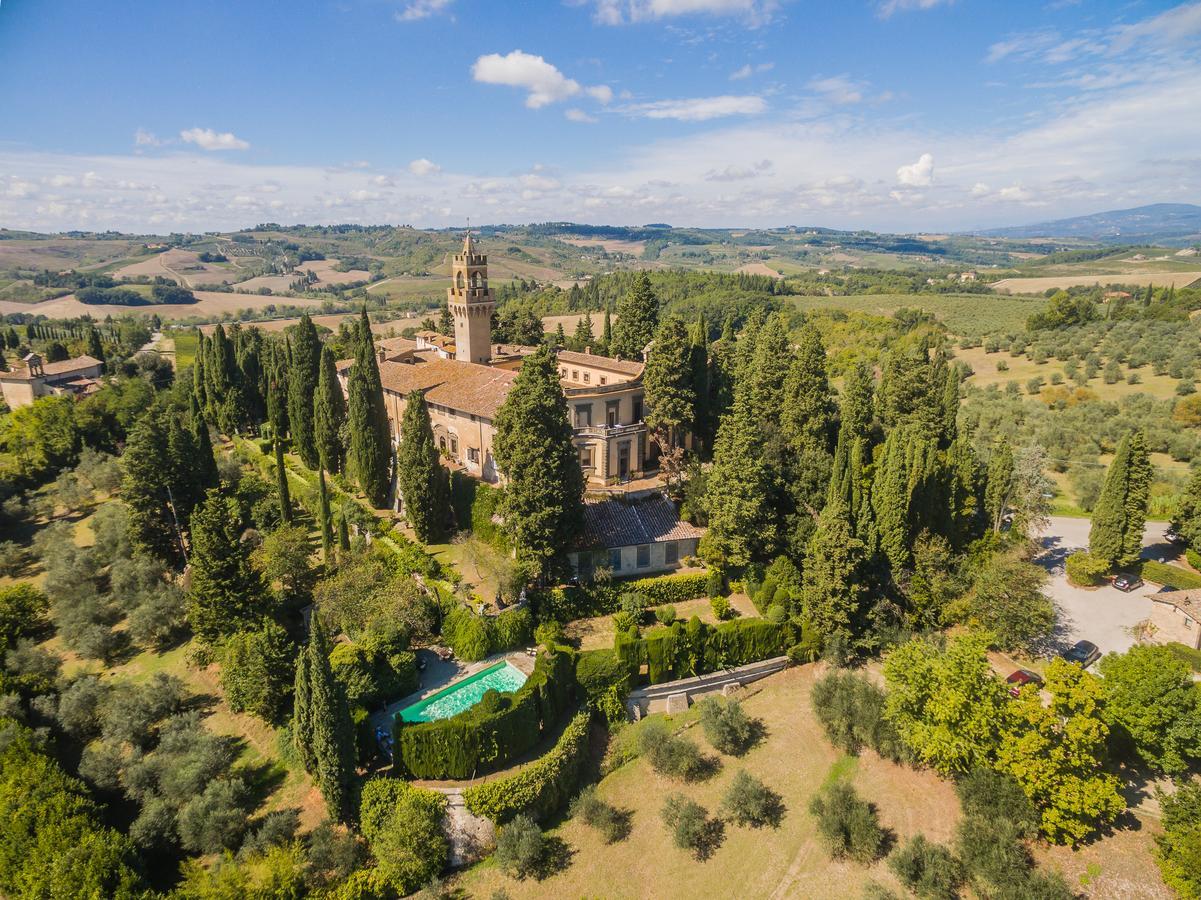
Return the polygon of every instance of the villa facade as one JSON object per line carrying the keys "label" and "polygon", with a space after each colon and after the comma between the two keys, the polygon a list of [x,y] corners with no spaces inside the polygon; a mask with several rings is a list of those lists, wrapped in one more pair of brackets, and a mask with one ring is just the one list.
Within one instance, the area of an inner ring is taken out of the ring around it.
{"label": "villa facade", "polygon": [[0,372],[0,389],[9,408],[14,409],[30,405],[40,397],[62,394],[86,394],[98,389],[104,366],[102,361],[86,355],[56,362],[45,362],[39,354],[30,353],[10,372]]}
{"label": "villa facade", "polygon": [[[437,446],[448,463],[483,481],[495,483],[500,477],[492,451],[496,416],[524,360],[536,348],[491,343],[491,318],[495,305],[487,276],[487,255],[478,252],[470,234],[465,237],[463,251],[453,257],[448,306],[456,324],[454,338],[431,331],[418,332],[414,339],[394,338],[377,341],[379,366],[393,444],[398,445],[406,398],[413,390],[424,390]],[[653,463],[644,418],[643,363],[563,350],[558,352],[559,375],[566,398],[580,465],[589,486],[598,487],[643,477]],[[353,359],[338,363],[338,374],[344,390]]]}

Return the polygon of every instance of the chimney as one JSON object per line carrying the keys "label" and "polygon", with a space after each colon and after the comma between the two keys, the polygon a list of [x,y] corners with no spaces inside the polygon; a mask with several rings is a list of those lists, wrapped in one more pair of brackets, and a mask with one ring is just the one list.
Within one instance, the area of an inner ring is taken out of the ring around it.
{"label": "chimney", "polygon": [[591,346],[586,346],[584,352],[585,354],[590,355],[592,351]]}
{"label": "chimney", "polygon": [[382,348],[378,348],[378,361],[381,362],[385,361],[386,354],[385,349],[381,347]]}

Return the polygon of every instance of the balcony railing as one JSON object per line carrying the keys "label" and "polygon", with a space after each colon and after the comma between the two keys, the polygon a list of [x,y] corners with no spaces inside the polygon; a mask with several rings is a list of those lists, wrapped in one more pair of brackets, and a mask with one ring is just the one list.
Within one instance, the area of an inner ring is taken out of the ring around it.
{"label": "balcony railing", "polygon": [[574,431],[577,436],[599,437],[606,438],[637,434],[645,431],[646,425],[641,422],[629,424],[610,426],[602,424],[596,425],[580,425],[574,427]]}

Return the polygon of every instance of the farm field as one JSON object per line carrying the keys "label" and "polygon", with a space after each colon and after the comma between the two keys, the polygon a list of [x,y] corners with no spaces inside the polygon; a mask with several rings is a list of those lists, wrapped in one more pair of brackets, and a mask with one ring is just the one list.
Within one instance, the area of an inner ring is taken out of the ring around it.
{"label": "farm field", "polygon": [[320,308],[322,301],[313,299],[289,298],[233,293],[196,291],[197,304],[164,304],[140,306],[128,306],[112,304],[85,304],[77,300],[73,294],[57,299],[34,304],[17,303],[10,301],[0,301],[0,314],[25,313],[53,318],[68,318],[86,315],[99,319],[109,315],[156,315],[165,320],[198,317],[218,317],[224,313],[232,313],[246,309],[259,310],[280,305]]}
{"label": "farm field", "polygon": [[[373,295],[385,296],[390,300],[411,299],[417,297],[444,298],[446,290],[450,285],[450,277],[436,276],[417,276],[400,275],[388,277],[371,285],[366,289]],[[496,282],[494,277],[489,281]]]}
{"label": "farm field", "polygon": [[1082,275],[1066,275],[1005,279],[995,282],[992,286],[996,292],[1016,294],[1039,294],[1051,289],[1114,283],[1152,284],[1157,287],[1185,287],[1201,279],[1201,271],[1156,271],[1137,270],[1117,273],[1093,273]]}
{"label": "farm field", "polygon": [[70,269],[80,270],[97,268],[136,254],[142,250],[142,241],[129,239],[103,240],[52,237],[40,240],[26,240],[22,239],[0,240],[0,269],[20,268],[37,270],[48,269],[55,271]]}
{"label": "farm field", "polygon": [[641,256],[645,249],[647,243],[642,240],[631,240],[576,237],[559,237],[560,242],[573,246],[584,248],[599,248],[609,253],[623,253],[635,256]]}
{"label": "farm field", "polygon": [[[741,759],[721,756],[721,771],[706,783],[684,784],[655,774],[646,761],[637,758],[601,780],[599,796],[631,814],[631,832],[625,840],[607,846],[592,829],[568,819],[552,831],[566,845],[569,858],[561,870],[542,881],[516,881],[487,862],[463,873],[455,882],[472,896],[489,896],[501,889],[514,898],[600,897],[611,898],[793,898],[862,898],[870,881],[899,891],[899,885],[883,860],[869,866],[832,861],[817,836],[814,821],[807,809],[810,798],[829,780],[848,779],[865,799],[877,804],[881,822],[901,841],[922,832],[928,839],[944,843],[952,839],[961,812],[952,785],[928,771],[909,769],[884,761],[868,750],[857,758],[840,755],[828,742],[811,709],[809,694],[823,667],[807,666],[790,669],[748,689],[744,709],[764,722],[767,738]],[[701,862],[674,846],[659,814],[665,795],[678,791],[716,813],[725,789],[739,768],[745,768],[781,794],[786,810],[779,829],[751,829],[727,824],[724,841],[709,860]],[[1074,888],[1088,874],[1085,896],[1170,898],[1151,856],[1154,821],[1133,809],[1134,825],[1102,838],[1078,852],[1057,848],[1038,853],[1043,868],[1060,870]],[[714,753],[696,727],[687,732],[707,753]],[[695,708],[672,722],[678,726],[695,721]]]}
{"label": "farm field", "polygon": [[231,283],[239,280],[244,274],[232,263],[206,263],[199,260],[197,252],[177,248],[173,248],[144,260],[123,266],[112,271],[112,276],[117,279],[132,278],[140,276],[169,278],[186,287],[194,287],[200,284]]}
{"label": "farm field", "polygon": [[352,269],[345,272],[337,271],[334,267],[339,264],[339,260],[335,259],[305,261],[296,267],[297,274],[304,271],[310,271],[319,278],[315,285],[317,288],[329,285],[371,280],[371,272],[360,269]]}
{"label": "farm field", "polygon": [[[1035,363],[1026,356],[1013,357],[1006,351],[988,354],[981,346],[968,349],[957,349],[955,355],[973,368],[973,374],[965,382],[971,385],[986,388],[992,385],[1004,386],[1012,381],[1016,381],[1026,395],[1026,381],[1040,375],[1050,387],[1053,373],[1064,374],[1062,362],[1053,358],[1042,364]],[[1136,370],[1141,382],[1131,385],[1125,380],[1131,371],[1124,363],[1120,368],[1120,380],[1113,384],[1106,384],[1104,378],[1099,375],[1088,382],[1087,388],[1103,400],[1118,400],[1141,392],[1162,399],[1174,397],[1177,380],[1167,375],[1155,375],[1149,365]],[[1062,384],[1070,391],[1077,385],[1065,376]],[[997,371],[997,364],[1003,361],[1008,371]]]}
{"label": "farm field", "polygon": [[872,294],[844,296],[808,296],[791,298],[793,302],[800,310],[821,309],[837,309],[886,316],[890,316],[901,308],[919,308],[928,312],[942,321],[954,335],[981,334],[1002,330],[1023,330],[1027,317],[1045,306],[1045,298],[1002,297],[983,294]]}

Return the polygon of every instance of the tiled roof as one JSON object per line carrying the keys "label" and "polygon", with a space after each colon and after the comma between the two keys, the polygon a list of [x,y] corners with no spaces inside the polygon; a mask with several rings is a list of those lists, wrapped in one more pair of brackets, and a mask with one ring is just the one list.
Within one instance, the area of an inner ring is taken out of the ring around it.
{"label": "tiled roof", "polygon": [[636,376],[642,374],[644,367],[644,363],[616,359],[595,354],[574,352],[576,351],[559,350],[558,355],[559,361],[581,365],[586,365],[612,372]]}
{"label": "tiled roof", "polygon": [[662,495],[654,495],[645,499],[629,503],[618,500],[593,501],[585,503],[585,530],[582,544],[587,547],[608,549],[618,547],[703,537],[704,531],[679,519],[674,504]]}
{"label": "tiled roof", "polygon": [[[45,377],[51,377],[67,375],[77,372],[81,372],[86,369],[102,365],[102,361],[89,356],[85,355],[80,357],[54,362],[45,362],[42,366]],[[27,369],[13,371],[5,374],[11,377],[31,379]]]}
{"label": "tiled roof", "polygon": [[374,343],[377,350],[382,349],[391,353],[412,350],[416,348],[416,341],[412,339],[403,337],[392,337],[390,338],[375,339]]}
{"label": "tiled roof", "polygon": [[1201,618],[1201,589],[1190,589],[1186,590],[1168,591],[1148,595],[1155,601],[1171,604],[1194,618]]}
{"label": "tiled roof", "polygon": [[[432,359],[427,361],[419,359],[411,363],[386,361],[379,364],[382,385],[385,391],[405,396],[415,390],[424,390],[428,402],[489,419],[494,418],[516,376],[516,372],[455,360]],[[340,371],[348,370],[353,364],[353,359],[337,364]]]}

